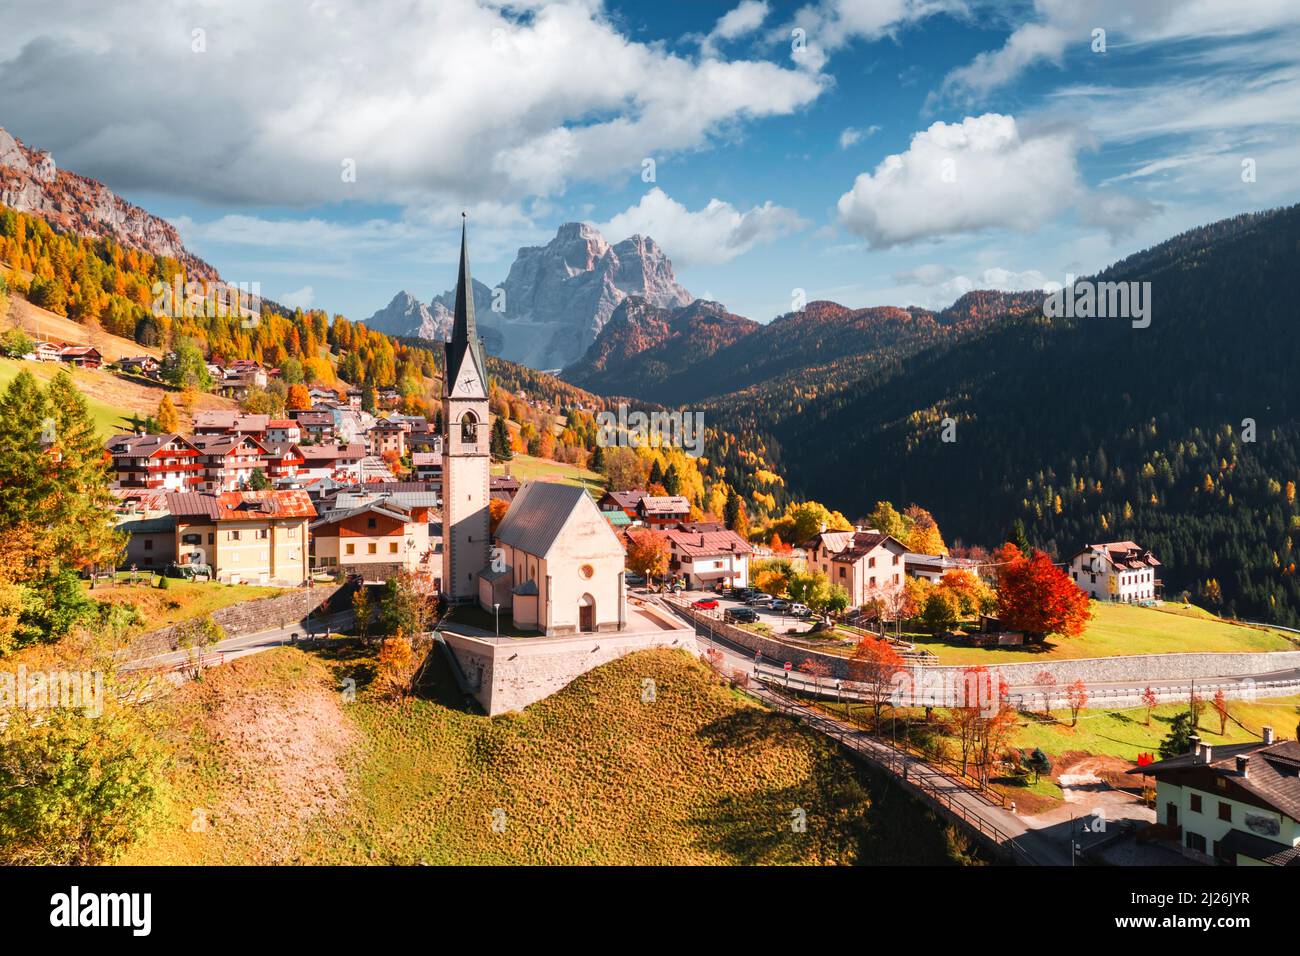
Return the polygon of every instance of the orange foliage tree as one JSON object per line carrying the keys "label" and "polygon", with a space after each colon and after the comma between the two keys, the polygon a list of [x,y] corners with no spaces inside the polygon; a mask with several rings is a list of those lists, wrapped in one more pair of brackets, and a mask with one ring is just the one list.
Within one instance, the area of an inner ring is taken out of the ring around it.
{"label": "orange foliage tree", "polygon": [[1088,607],[1088,597],[1070,578],[1066,572],[1054,565],[1046,554],[1036,550],[1028,559],[1013,543],[1007,543],[996,553],[999,561],[998,615],[1004,625],[1023,632],[1031,642],[1040,642],[1049,635],[1076,636],[1081,634],[1092,615]]}

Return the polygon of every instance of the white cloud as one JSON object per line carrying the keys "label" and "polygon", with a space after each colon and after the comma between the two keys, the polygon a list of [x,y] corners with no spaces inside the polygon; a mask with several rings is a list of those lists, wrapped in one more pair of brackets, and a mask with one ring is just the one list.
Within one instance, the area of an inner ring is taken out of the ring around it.
{"label": "white cloud", "polygon": [[1013,117],[990,113],[955,124],[936,123],[914,135],[906,153],[889,155],[872,173],[859,174],[851,190],[840,197],[838,204],[840,223],[878,248],[998,227],[1031,233],[1070,206],[1083,191],[1076,160],[1078,145],[1072,132],[1048,129],[1032,134],[1020,131]]}
{"label": "white cloud", "polygon": [[767,202],[742,213],[729,203],[713,198],[703,209],[692,212],[656,187],[645,194],[638,203],[597,227],[610,238],[639,234],[652,236],[678,268],[727,262],[754,247],[803,228],[808,224],[792,210]]}
{"label": "white cloud", "polygon": [[283,293],[279,298],[279,303],[289,308],[300,308],[304,310],[310,309],[314,301],[314,291],[312,286],[307,285],[295,291]]}
{"label": "white cloud", "polygon": [[798,65],[816,72],[824,66],[830,54],[857,40],[875,40],[894,35],[901,29],[939,13],[964,15],[968,8],[966,0],[818,0],[802,7],[780,28],[769,37],[774,43],[791,44],[791,31],[798,29],[804,32],[805,48],[794,58]]}
{"label": "white cloud", "polygon": [[760,27],[769,13],[769,5],[763,0],[743,0],[740,4],[720,17],[713,29],[701,42],[701,50],[707,55],[716,55],[716,48],[719,41],[730,41],[752,33]]}
{"label": "white cloud", "polygon": [[[535,6],[455,0],[426,4],[358,4],[321,0],[308,5],[236,0],[201,6],[125,2],[89,6],[75,0],[16,0],[7,6],[0,46],[0,96],[6,125],[29,142],[52,150],[60,164],[110,182],[117,187],[231,202],[309,205],[350,199],[398,204],[500,202],[559,195],[573,182],[639,174],[641,159],[705,147],[718,132],[755,118],[794,112],[818,98],[828,79],[767,61],[687,57],[625,36],[597,2],[574,0]],[[185,104],[157,120],[159,103]],[[194,52],[194,29],[203,29],[204,52]],[[355,183],[342,177],[347,160],[355,161]]]}
{"label": "white cloud", "polygon": [[952,70],[942,83],[941,97],[970,103],[981,101],[993,91],[1015,80],[1026,68],[1046,61],[1060,65],[1070,49],[1091,53],[1094,29],[1105,30],[1107,53],[1095,55],[1115,55],[1115,46],[1212,38],[1219,39],[1257,35],[1300,24],[1300,6],[1292,0],[1260,0],[1246,4],[1237,0],[1154,0],[1095,0],[1086,4],[1071,0],[1035,0],[1032,19],[1016,27],[1000,49],[979,53],[969,64]]}
{"label": "white cloud", "polygon": [[839,139],[839,145],[841,149],[846,149],[865,139],[872,137],[882,128],[878,125],[873,124],[865,128],[846,127],[841,133]]}

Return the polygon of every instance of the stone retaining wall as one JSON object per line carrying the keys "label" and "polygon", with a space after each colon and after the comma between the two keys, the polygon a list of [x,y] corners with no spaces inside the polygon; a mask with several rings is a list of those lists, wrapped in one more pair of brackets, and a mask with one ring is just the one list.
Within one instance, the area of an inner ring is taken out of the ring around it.
{"label": "stone retaining wall", "polygon": [[491,716],[522,709],[557,692],[583,673],[633,652],[657,648],[683,648],[697,657],[699,653],[693,629],[683,626],[672,629],[657,628],[629,633],[601,632],[559,637],[506,639],[458,634],[444,629],[441,633],[446,646],[452,653],[466,682],[468,690]]}
{"label": "stone retaining wall", "polygon": [[[250,600],[222,608],[212,613],[212,619],[224,629],[227,638],[289,625],[303,620],[313,611],[332,602],[336,595],[352,589],[349,585],[318,585],[311,588],[298,589],[276,597]],[[133,637],[123,655],[125,659],[132,660],[176,650],[176,625],[171,625]],[[224,586],[213,582],[212,587]]]}

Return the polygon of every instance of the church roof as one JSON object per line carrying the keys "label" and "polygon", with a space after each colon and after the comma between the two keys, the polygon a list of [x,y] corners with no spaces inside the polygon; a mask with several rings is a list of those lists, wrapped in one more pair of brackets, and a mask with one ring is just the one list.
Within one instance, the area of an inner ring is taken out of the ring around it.
{"label": "church roof", "polygon": [[528,554],[543,558],[547,556],[574,512],[585,503],[595,511],[595,505],[581,486],[538,481],[531,481],[524,484],[499,526],[496,536],[499,541]]}
{"label": "church roof", "polygon": [[463,224],[460,262],[456,293],[453,329],[450,339],[445,345],[445,362],[444,394],[448,394],[458,381],[462,369],[467,358],[475,364],[479,380],[485,389],[487,384],[486,364],[483,357],[481,344],[477,332],[474,312],[473,287],[470,270],[467,241],[467,228]]}

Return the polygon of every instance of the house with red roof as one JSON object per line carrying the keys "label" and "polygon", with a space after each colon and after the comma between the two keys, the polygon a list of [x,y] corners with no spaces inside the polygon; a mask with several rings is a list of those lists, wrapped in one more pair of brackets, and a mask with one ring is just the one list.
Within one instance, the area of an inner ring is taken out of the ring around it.
{"label": "house with red roof", "polygon": [[1129,540],[1108,543],[1087,544],[1070,558],[1070,572],[1072,580],[1083,590],[1097,600],[1131,603],[1152,603],[1160,597],[1162,582],[1154,575],[1161,563],[1150,551]]}

